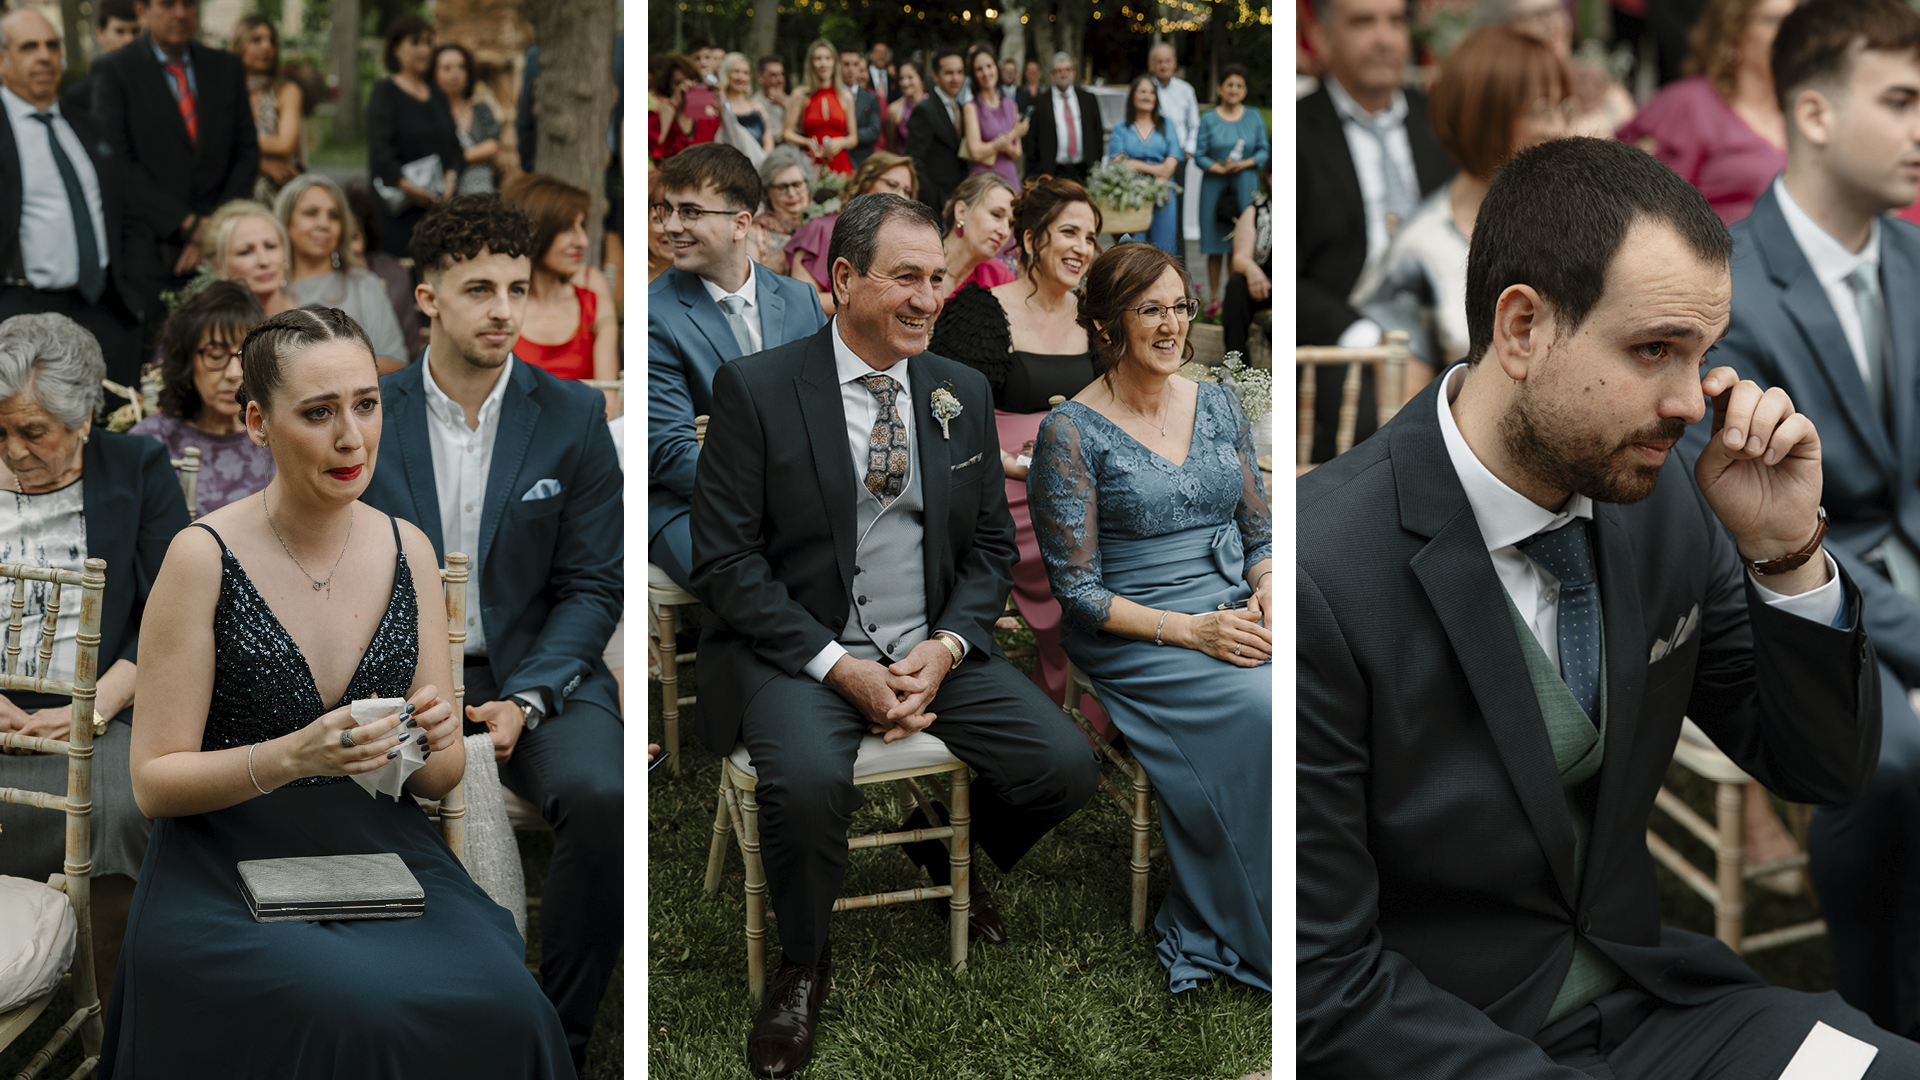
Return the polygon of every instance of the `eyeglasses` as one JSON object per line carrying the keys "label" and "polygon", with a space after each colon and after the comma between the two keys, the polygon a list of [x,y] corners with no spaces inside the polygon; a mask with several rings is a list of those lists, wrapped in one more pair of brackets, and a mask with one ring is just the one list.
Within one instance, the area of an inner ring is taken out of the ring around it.
{"label": "eyeglasses", "polygon": [[208,371],[223,371],[232,361],[240,356],[240,350],[223,344],[215,344],[203,345],[195,351],[200,365]]}
{"label": "eyeglasses", "polygon": [[771,191],[777,194],[786,195],[805,191],[808,185],[805,181],[795,181],[782,184],[772,185]]}
{"label": "eyeglasses", "polygon": [[1136,312],[1144,321],[1151,322],[1160,320],[1170,311],[1182,321],[1191,321],[1198,313],[1200,305],[1197,300],[1189,299],[1174,303],[1170,308],[1155,304],[1149,304],[1136,307],[1123,308],[1119,310]]}
{"label": "eyeglasses", "polygon": [[706,209],[693,204],[684,204],[677,207],[665,202],[651,204],[649,217],[652,223],[665,226],[676,213],[686,227],[695,227],[704,217],[716,215],[726,217],[747,211],[727,209]]}

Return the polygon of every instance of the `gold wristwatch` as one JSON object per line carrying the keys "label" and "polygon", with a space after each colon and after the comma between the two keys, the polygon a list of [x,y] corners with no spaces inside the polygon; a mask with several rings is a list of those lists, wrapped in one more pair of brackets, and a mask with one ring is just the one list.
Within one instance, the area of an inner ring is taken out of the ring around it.
{"label": "gold wristwatch", "polygon": [[946,647],[953,657],[953,665],[956,666],[964,659],[965,652],[951,631],[936,631],[933,637]]}

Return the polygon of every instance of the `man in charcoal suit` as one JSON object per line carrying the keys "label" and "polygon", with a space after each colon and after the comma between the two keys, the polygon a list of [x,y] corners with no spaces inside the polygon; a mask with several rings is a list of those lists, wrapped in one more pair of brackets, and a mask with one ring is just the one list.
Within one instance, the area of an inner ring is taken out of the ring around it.
{"label": "man in charcoal suit", "polygon": [[882,105],[867,82],[868,66],[858,51],[850,48],[841,50],[838,56],[839,77],[855,100],[854,123],[858,143],[847,151],[852,165],[856,170],[874,151],[880,138]]}
{"label": "man in charcoal suit", "polygon": [[1054,55],[1051,66],[1052,86],[1037,100],[1023,150],[1028,176],[1053,175],[1085,185],[1088,171],[1102,158],[1104,135],[1097,100],[1087,91],[1075,85],[1075,65],[1071,56],[1062,52]]}
{"label": "man in charcoal suit", "polygon": [[[1885,1032],[1837,997],[1770,988],[1720,941],[1664,926],[1644,830],[1685,715],[1690,717],[1740,766],[1784,798],[1826,805],[1851,801],[1869,784],[1880,742],[1879,680],[1856,586],[1823,549],[1821,436],[1781,389],[1763,390],[1728,367],[1700,370],[1728,323],[1731,240],[1700,194],[1643,151],[1611,140],[1564,139],[1526,150],[1502,167],[1479,213],[1468,260],[1469,359],[1432,382],[1374,438],[1298,480],[1297,1034],[1302,1075],[1504,1079],[1778,1076],[1800,1048],[1830,1064],[1836,1042],[1878,1047],[1868,1078],[1916,1076],[1920,1046]],[[1710,413],[1712,438],[1691,473],[1671,451],[1687,427]]]}
{"label": "man in charcoal suit", "polygon": [[[1378,345],[1382,329],[1353,309],[1348,296],[1366,266],[1383,252],[1399,223],[1410,217],[1421,200],[1453,175],[1456,168],[1439,146],[1428,122],[1428,98],[1419,91],[1400,85],[1411,50],[1406,5],[1398,0],[1322,0],[1308,33],[1329,68],[1318,90],[1298,102],[1296,344],[1366,346]],[[1333,455],[1342,370],[1329,366],[1321,371],[1312,460],[1322,461]],[[1371,434],[1377,414],[1370,369],[1364,373],[1356,438]]]}
{"label": "man in charcoal suit", "polygon": [[[758,775],[762,853],[785,958],[749,1033],[749,1061],[758,1077],[789,1077],[809,1061],[829,978],[828,921],[847,863],[846,829],[862,798],[852,781],[856,748],[870,731],[894,739],[928,729],[973,768],[973,836],[1003,871],[1092,794],[1097,776],[1085,743],[1041,692],[1001,656],[991,637],[1018,556],[1000,475],[990,387],[977,371],[924,350],[945,289],[938,222],[926,206],[891,193],[852,199],[837,223],[829,254],[838,312],[825,329],[805,339],[723,365],[715,376],[713,417],[692,500],[693,591],[704,602],[696,725],[709,750],[725,756],[743,743]],[[1003,942],[1008,934],[976,874],[968,917],[975,936]],[[945,850],[931,841],[932,852],[907,849],[939,885],[947,883]],[[944,388],[960,408],[937,420],[932,396]]]}
{"label": "man in charcoal suit", "polygon": [[689,147],[662,163],[658,181],[664,204],[649,211],[661,215],[676,264],[648,287],[648,560],[684,589],[690,585],[692,560],[688,518],[699,456],[695,417],[713,413],[712,385],[715,373],[726,362],[814,334],[826,321],[814,289],[788,277],[767,271],[752,261],[751,213],[761,203],[761,180],[747,157],[732,146],[716,143]]}
{"label": "man in charcoal suit", "polygon": [[[1772,66],[1787,122],[1788,167],[1731,233],[1734,241],[1732,322],[1718,356],[1762,387],[1780,386],[1820,429],[1825,501],[1832,531],[1826,543],[1861,592],[1864,624],[1876,647],[1883,716],[1878,766],[1865,796],[1844,806],[1816,810],[1809,839],[1810,877],[1827,923],[1838,992],[1887,1031],[1913,1035],[1920,995],[1920,850],[1905,839],[1920,828],[1920,727],[1908,695],[1920,682],[1920,420],[1914,384],[1920,377],[1920,309],[1904,299],[1920,294],[1920,230],[1890,214],[1915,199],[1913,164],[1920,156],[1920,120],[1881,104],[1892,96],[1920,97],[1920,15],[1896,0],[1816,0],[1791,14],[1776,39]],[[1690,428],[1682,452],[1694,456],[1710,437],[1705,424]]]}
{"label": "man in charcoal suit", "polygon": [[928,96],[909,116],[906,154],[914,160],[920,182],[919,201],[932,208],[937,215],[943,213],[948,197],[967,174],[967,161],[959,156],[963,146],[959,101],[966,80],[963,58],[952,49],[941,49],[935,53],[932,65],[933,77]]}

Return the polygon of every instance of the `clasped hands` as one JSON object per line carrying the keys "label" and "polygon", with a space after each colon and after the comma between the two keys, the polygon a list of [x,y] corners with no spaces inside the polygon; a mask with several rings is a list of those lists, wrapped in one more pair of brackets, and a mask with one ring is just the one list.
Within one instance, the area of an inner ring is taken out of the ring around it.
{"label": "clasped hands", "polygon": [[[1712,411],[1711,435],[1694,468],[1695,478],[1711,509],[1733,536],[1741,558],[1750,562],[1773,559],[1801,550],[1815,533],[1822,488],[1820,441],[1812,421],[1795,411],[1789,396],[1779,386],[1763,390],[1751,380],[1741,380],[1731,367],[1721,366],[1708,371],[1701,384]],[[1806,592],[1827,582],[1826,560],[1816,555],[1797,570],[1764,578],[1767,588],[1787,595]]]}
{"label": "clasped hands", "polygon": [[880,735],[889,744],[930,727],[937,715],[926,710],[954,663],[947,645],[931,637],[913,648],[906,658],[889,666],[844,655],[834,664],[822,682],[855,707],[869,724],[871,733]]}
{"label": "clasped hands", "polygon": [[460,729],[450,702],[440,698],[436,687],[428,685],[408,698],[408,708],[393,716],[360,725],[350,715],[351,702],[327,713],[292,735],[288,753],[294,777],[364,774],[384,766],[405,739],[421,739],[424,753],[446,750],[458,742]]}

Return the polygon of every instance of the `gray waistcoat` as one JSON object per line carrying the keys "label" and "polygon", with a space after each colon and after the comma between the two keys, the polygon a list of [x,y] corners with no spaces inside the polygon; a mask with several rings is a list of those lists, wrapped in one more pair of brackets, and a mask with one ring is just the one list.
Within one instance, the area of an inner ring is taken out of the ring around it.
{"label": "gray waistcoat", "polygon": [[861,484],[857,484],[856,520],[860,536],[855,555],[855,568],[848,620],[838,642],[855,658],[885,663],[902,660],[914,646],[928,639],[924,553],[924,501],[915,449],[910,449],[907,484],[900,496],[883,509],[879,499]]}
{"label": "gray waistcoat", "polygon": [[[1581,887],[1592,830],[1592,799],[1603,757],[1607,714],[1605,654],[1601,661],[1598,727],[1585,713],[1509,598],[1508,605],[1554,755],[1575,839],[1575,900]],[[1551,1024],[1618,986],[1624,977],[1618,967],[1584,936],[1576,936],[1572,964],[1544,1022]]]}

